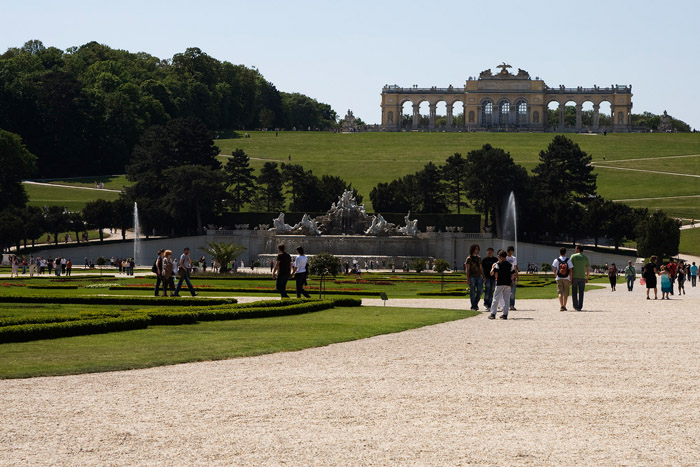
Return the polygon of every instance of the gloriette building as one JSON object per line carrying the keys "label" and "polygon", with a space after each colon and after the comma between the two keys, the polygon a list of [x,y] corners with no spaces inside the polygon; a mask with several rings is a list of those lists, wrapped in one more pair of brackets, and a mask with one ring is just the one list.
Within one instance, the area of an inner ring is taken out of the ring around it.
{"label": "gloriette building", "polygon": [[[527,71],[520,69],[515,74],[509,71],[510,65],[503,63],[497,67],[501,70],[494,74],[489,68],[481,73],[478,78],[469,77],[464,87],[403,88],[396,85],[385,85],[382,91],[382,131],[427,130],[466,131],[567,131],[602,130],[599,120],[601,104],[607,102],[610,106],[610,125],[606,125],[605,131],[626,132],[631,131],[632,85],[620,85],[568,88],[562,85],[556,88],[549,87],[538,77],[532,79]],[[565,127],[565,108],[567,103],[574,103],[576,111],[575,126]],[[446,124],[436,127],[436,106],[442,102],[446,104]],[[591,124],[584,126],[582,122],[583,104],[589,101],[593,107],[593,116]],[[558,104],[558,124],[547,123],[548,106],[554,101]],[[420,104],[427,101],[429,110],[428,125],[421,124]],[[453,113],[455,104],[463,103],[464,121],[457,123]],[[402,116],[403,105],[408,102],[412,103],[412,119],[406,123]]]}

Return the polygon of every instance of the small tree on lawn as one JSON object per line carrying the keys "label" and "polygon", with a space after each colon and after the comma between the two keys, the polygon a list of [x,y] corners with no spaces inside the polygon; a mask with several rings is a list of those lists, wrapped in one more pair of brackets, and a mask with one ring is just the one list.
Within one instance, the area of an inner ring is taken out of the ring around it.
{"label": "small tree on lawn", "polygon": [[214,258],[220,266],[219,272],[224,273],[228,271],[228,264],[240,255],[246,248],[235,243],[217,242],[212,241],[207,243],[208,247],[200,247],[199,249]]}
{"label": "small tree on lawn", "polygon": [[417,273],[421,273],[425,269],[426,261],[424,258],[416,258],[412,263],[413,268],[414,268]]}
{"label": "small tree on lawn", "polygon": [[441,274],[441,292],[444,292],[444,272],[449,270],[450,266],[448,262],[444,259],[440,258],[434,261],[434,268],[437,273]]}
{"label": "small tree on lawn", "polygon": [[103,266],[107,263],[107,261],[105,257],[100,256],[100,257],[97,258],[96,263],[99,267],[100,265],[100,275],[102,275]]}
{"label": "small tree on lawn", "polygon": [[309,262],[309,269],[310,273],[321,277],[319,288],[319,298],[321,298],[322,292],[324,289],[324,277],[329,274],[335,278],[340,269],[341,263],[339,259],[333,255],[327,252],[322,252],[312,257]]}

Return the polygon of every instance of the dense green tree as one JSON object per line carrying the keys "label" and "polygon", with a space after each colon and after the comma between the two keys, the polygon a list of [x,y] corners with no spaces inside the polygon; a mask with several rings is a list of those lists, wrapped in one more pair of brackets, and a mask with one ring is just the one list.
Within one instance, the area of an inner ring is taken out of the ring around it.
{"label": "dense green tree", "polygon": [[27,150],[22,141],[19,135],[0,129],[0,167],[4,168],[0,172],[0,209],[10,206],[23,207],[26,203],[28,199],[27,195],[21,183],[23,179],[28,178],[34,173],[36,157]]}
{"label": "dense green tree", "polygon": [[190,234],[194,232],[201,234],[206,221],[213,221],[215,214],[221,212],[224,201],[228,195],[226,191],[226,175],[220,170],[200,165],[185,166],[184,165],[167,169],[163,172],[164,179],[168,181],[168,194],[163,200],[163,206],[165,210],[175,222],[179,230]]}
{"label": "dense green tree", "polygon": [[[59,233],[67,231],[71,226],[69,222],[68,213],[65,209],[55,205],[53,206],[48,206],[44,214],[44,232],[48,232],[52,234],[54,242],[57,245],[59,241],[58,237]],[[97,200],[106,203],[110,203],[104,200]]]}
{"label": "dense green tree", "polygon": [[675,220],[671,218],[662,211],[658,210],[651,214],[642,217],[641,221],[636,224],[636,233],[637,251],[639,256],[648,257],[652,255],[656,255],[660,258],[677,255],[679,251],[680,235],[680,231],[678,225]]}
{"label": "dense green tree", "polygon": [[123,172],[134,147],[145,130],[153,125],[165,125],[170,119],[192,117],[202,120],[209,128],[228,129],[249,129],[263,127],[332,128],[337,116],[329,106],[301,94],[281,94],[258,70],[217,60],[197,48],[189,48],[166,61],[145,53],[131,53],[94,42],[62,51],[54,47],[46,47],[39,41],[29,41],[22,47],[9,49],[0,56],[0,127],[22,136],[30,152],[37,154],[39,175],[66,176]]}
{"label": "dense green tree", "polygon": [[[477,211],[483,213],[485,224],[489,224],[489,217],[493,216],[498,226],[501,220],[501,212],[504,204],[512,190],[514,192],[517,200],[523,201],[527,199],[526,188],[529,182],[529,178],[525,169],[521,166],[515,164],[510,154],[499,148],[495,148],[486,143],[481,149],[470,151],[466,157],[466,195]],[[521,201],[520,205],[526,204]]]}
{"label": "dense green tree", "polygon": [[265,162],[257,178],[258,189],[254,201],[254,205],[258,210],[263,209],[267,212],[279,211],[283,210],[284,198],[282,187],[282,175],[276,162]]}
{"label": "dense green tree", "polygon": [[537,201],[535,209],[537,218],[542,220],[542,228],[547,231],[560,233],[571,232],[575,229],[579,219],[578,214],[580,210],[574,206],[595,195],[596,191],[596,176],[591,165],[591,156],[582,151],[578,145],[564,136],[556,135],[546,150],[541,151],[539,155],[540,162],[533,170],[533,186],[534,196]]}
{"label": "dense green tree", "polygon": [[24,236],[23,221],[23,209],[14,206],[10,206],[0,211],[0,252],[14,246],[19,249],[20,243]]}
{"label": "dense green tree", "polygon": [[84,220],[88,226],[98,230],[101,243],[104,240],[103,235],[103,230],[113,225],[114,211],[112,203],[106,200],[100,199],[88,202],[83,209],[82,214]]}
{"label": "dense green tree", "polygon": [[463,198],[465,194],[466,188],[467,163],[460,153],[456,153],[448,158],[444,165],[440,167],[446,188],[446,200],[449,205],[456,207],[458,215],[461,212],[461,207],[463,204]]}
{"label": "dense green tree", "polygon": [[236,149],[224,167],[226,173],[231,195],[229,204],[233,211],[240,211],[245,204],[252,201],[255,190],[255,176],[253,175],[254,169],[250,167],[250,159],[242,149]]}
{"label": "dense green tree", "polygon": [[441,171],[433,162],[429,162],[424,168],[415,175],[417,183],[419,187],[420,199],[420,206],[417,212],[426,213],[442,213],[449,212],[444,200],[445,196],[445,187],[442,179],[442,175]]}

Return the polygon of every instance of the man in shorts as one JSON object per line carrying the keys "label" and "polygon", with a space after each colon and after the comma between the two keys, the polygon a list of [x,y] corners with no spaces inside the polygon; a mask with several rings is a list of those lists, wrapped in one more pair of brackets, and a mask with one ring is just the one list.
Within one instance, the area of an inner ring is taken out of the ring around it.
{"label": "man in shorts", "polygon": [[566,248],[561,247],[560,250],[560,256],[553,261],[552,266],[555,274],[560,305],[560,311],[567,311],[566,307],[568,299],[574,266],[570,259],[566,257]]}

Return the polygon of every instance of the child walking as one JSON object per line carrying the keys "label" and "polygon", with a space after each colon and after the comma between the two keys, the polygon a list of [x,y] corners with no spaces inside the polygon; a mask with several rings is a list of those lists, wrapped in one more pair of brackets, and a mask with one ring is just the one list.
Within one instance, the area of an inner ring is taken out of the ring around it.
{"label": "child walking", "polygon": [[672,290],[672,285],[670,272],[665,266],[661,266],[661,283],[662,299],[670,299],[669,295]]}

